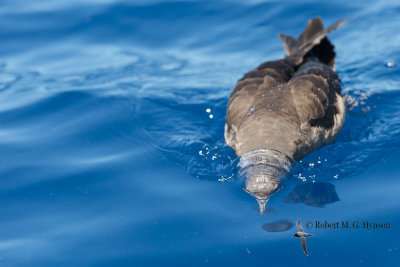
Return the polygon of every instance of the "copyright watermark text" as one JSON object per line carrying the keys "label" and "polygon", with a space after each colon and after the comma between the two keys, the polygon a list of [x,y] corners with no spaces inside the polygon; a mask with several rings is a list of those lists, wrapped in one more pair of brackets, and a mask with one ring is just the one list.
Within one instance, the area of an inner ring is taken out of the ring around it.
{"label": "copyright watermark text", "polygon": [[390,229],[390,223],[384,222],[373,222],[365,220],[363,221],[338,221],[330,222],[325,220],[323,221],[307,221],[304,226],[308,229],[364,229],[368,230],[381,229]]}

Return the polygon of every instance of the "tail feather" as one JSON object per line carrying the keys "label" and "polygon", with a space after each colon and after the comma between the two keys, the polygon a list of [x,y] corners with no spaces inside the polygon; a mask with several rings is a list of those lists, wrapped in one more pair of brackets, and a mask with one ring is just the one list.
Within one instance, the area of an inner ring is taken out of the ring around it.
{"label": "tail feather", "polygon": [[311,39],[314,35],[323,30],[323,25],[321,17],[318,16],[318,17],[310,19],[307,24],[304,30],[300,35],[298,39],[302,41],[302,43],[304,43]]}
{"label": "tail feather", "polygon": [[287,55],[289,56],[295,53],[302,44],[303,43],[299,40],[291,36],[283,34],[279,34],[279,36],[284,45],[284,49],[285,49]]}
{"label": "tail feather", "polygon": [[324,29],[320,16],[309,20],[304,30],[297,39],[293,37],[287,35],[281,34],[279,36],[283,43],[287,55],[287,59],[294,63],[296,65],[300,65],[303,61],[304,57],[308,55],[312,55],[317,57],[322,62],[332,67],[333,68],[334,64],[334,60],[335,56],[334,47],[327,38],[327,35],[334,30],[335,30],[347,22],[349,20],[342,20],[334,24],[329,27]]}

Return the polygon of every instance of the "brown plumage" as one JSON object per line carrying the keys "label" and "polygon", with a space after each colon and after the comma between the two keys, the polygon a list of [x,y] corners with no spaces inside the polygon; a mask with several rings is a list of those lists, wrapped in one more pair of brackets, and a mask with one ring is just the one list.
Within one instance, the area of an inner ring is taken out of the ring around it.
{"label": "brown plumage", "polygon": [[[317,17],[310,20],[305,29],[297,39],[286,35],[280,34],[287,55],[285,59],[266,62],[255,69],[245,74],[243,78],[238,81],[230,97],[226,114],[225,137],[226,143],[234,149],[237,155],[249,158],[253,151],[279,151],[283,156],[272,155],[282,164],[287,164],[285,156],[297,161],[309,153],[325,144],[332,142],[338,134],[344,122],[345,114],[345,104],[341,94],[340,80],[334,69],[335,52],[332,45],[326,36],[333,30],[344,24],[344,20],[324,29],[321,18]],[[254,183],[259,184],[257,192],[248,192],[258,198],[268,198],[270,194],[279,189],[279,180],[276,188],[266,185],[272,181],[271,175],[262,175],[258,170],[257,177],[248,188],[257,188]],[[258,161],[261,152],[257,152],[258,158],[251,161]],[[265,157],[270,157],[267,152]]]}

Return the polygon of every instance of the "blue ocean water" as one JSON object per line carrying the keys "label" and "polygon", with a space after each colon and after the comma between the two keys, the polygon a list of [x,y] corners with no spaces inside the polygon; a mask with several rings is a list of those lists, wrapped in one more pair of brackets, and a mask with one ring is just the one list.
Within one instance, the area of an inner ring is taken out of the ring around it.
{"label": "blue ocean water", "polygon": [[[91,0],[52,1],[2,0],[0,7],[0,265],[5,266],[218,266],[222,265],[239,266],[397,266],[400,259],[400,80],[400,3],[396,1],[236,1],[174,1],[152,0],[131,1]],[[243,74],[265,61],[283,57],[284,53],[277,35],[279,31],[298,36],[309,18],[318,15],[329,25],[343,18],[356,18],[329,36],[337,52],[336,69],[342,80],[343,93],[348,93],[348,110],[343,130],[335,142],[313,152],[296,165],[282,190],[268,202],[268,212],[263,216],[259,215],[256,201],[242,190],[242,182],[237,174],[237,158],[232,150],[224,144],[223,131],[227,101],[235,83]],[[314,227],[306,230],[315,235],[306,242],[310,257],[304,256],[299,240],[290,237],[297,231],[294,224],[298,218]],[[360,229],[315,229],[315,223],[359,223]],[[362,227],[364,222],[389,224],[390,228],[369,230]]]}

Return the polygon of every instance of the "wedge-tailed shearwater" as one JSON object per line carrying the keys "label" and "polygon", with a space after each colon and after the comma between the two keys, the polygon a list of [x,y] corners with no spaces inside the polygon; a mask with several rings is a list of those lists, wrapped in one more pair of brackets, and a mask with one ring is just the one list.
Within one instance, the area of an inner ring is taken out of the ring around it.
{"label": "wedge-tailed shearwater", "polygon": [[300,238],[301,242],[301,246],[306,255],[308,256],[308,252],[306,246],[306,237],[314,236],[311,234],[305,233],[300,222],[300,219],[298,219],[296,225],[298,229],[298,232],[293,235],[293,237],[297,237]]}
{"label": "wedge-tailed shearwater", "polygon": [[284,44],[286,55],[284,59],[266,62],[247,73],[239,80],[231,93],[226,113],[225,136],[226,143],[233,148],[240,159],[241,172],[246,178],[244,189],[258,200],[261,214],[265,209],[265,205],[271,195],[280,189],[282,181],[294,163],[312,151],[334,140],[341,129],[345,119],[345,101],[341,94],[340,80],[334,69],[335,56],[334,47],[326,36],[332,31],[344,24],[346,20],[340,21],[324,29],[321,18],[317,17],[309,20],[304,31],[296,38],[282,34],[278,35]]}

